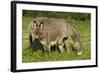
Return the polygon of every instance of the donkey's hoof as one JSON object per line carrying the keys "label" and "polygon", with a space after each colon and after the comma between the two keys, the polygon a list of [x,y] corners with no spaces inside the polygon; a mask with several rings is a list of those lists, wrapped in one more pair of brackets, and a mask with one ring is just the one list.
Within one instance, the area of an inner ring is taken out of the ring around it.
{"label": "donkey's hoof", "polygon": [[82,52],[78,52],[77,54],[78,56],[82,55]]}

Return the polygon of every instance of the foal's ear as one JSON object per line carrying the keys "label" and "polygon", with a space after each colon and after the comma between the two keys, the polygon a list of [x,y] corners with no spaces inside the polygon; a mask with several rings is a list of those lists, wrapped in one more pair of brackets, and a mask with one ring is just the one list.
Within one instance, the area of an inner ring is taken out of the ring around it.
{"label": "foal's ear", "polygon": [[32,27],[37,28],[37,26],[36,21],[33,21],[33,23]]}
{"label": "foal's ear", "polygon": [[44,26],[43,22],[42,21],[39,26],[42,30]]}

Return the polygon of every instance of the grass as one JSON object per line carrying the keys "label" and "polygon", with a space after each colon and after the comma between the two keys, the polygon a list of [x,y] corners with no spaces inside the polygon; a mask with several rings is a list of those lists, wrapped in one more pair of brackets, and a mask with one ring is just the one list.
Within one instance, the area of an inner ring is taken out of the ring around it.
{"label": "grass", "polygon": [[60,52],[56,50],[51,52],[51,54],[45,53],[42,52],[42,49],[39,48],[37,51],[33,52],[32,53],[32,48],[29,47],[29,40],[28,42],[29,34],[29,24],[32,18],[31,17],[27,17],[23,16],[23,24],[22,26],[23,32],[22,36],[23,40],[22,47],[23,45],[22,52],[22,60],[24,63],[35,62],[51,61],[61,61],[68,60],[66,61],[73,60],[84,60],[91,59],[91,53],[90,40],[91,42],[90,35],[91,37],[90,32],[91,32],[90,29],[90,20],[85,20],[83,21],[79,20],[81,21],[73,19],[68,19],[69,22],[79,31],[81,38],[81,45],[83,52],[84,53],[80,56],[77,56],[75,51],[72,50],[71,44],[71,40],[69,40],[69,44],[68,42],[67,46],[69,49],[69,54],[66,50],[63,54],[59,53]]}

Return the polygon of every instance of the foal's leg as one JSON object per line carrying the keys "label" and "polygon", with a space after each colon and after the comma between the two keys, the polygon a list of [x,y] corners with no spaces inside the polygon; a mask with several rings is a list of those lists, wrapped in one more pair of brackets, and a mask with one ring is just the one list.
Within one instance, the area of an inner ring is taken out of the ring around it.
{"label": "foal's leg", "polygon": [[64,42],[62,42],[66,39],[64,39],[65,33],[62,31],[60,31],[58,36],[57,37],[57,43],[59,47],[60,52],[63,53],[64,51]]}
{"label": "foal's leg", "polygon": [[63,40],[63,44],[64,42],[63,47],[66,51],[67,49],[67,53],[69,53],[69,50],[66,45],[68,38],[69,37],[64,37]]}
{"label": "foal's leg", "polygon": [[64,51],[64,44],[62,40],[59,40],[58,43],[59,49],[62,54]]}
{"label": "foal's leg", "polygon": [[66,41],[68,40],[64,41],[64,43],[63,47],[67,52],[69,55],[69,49],[66,44]]}
{"label": "foal's leg", "polygon": [[47,41],[41,41],[42,44],[44,48],[44,52],[46,52],[51,53],[50,46],[50,45],[45,42]]}
{"label": "foal's leg", "polygon": [[63,43],[59,45],[59,49],[62,54],[64,51],[63,45],[65,45]]}

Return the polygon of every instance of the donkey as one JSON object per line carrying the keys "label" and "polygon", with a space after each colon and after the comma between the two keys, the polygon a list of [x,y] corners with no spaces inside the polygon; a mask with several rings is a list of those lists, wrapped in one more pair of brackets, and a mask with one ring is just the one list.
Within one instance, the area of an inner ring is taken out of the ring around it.
{"label": "donkey", "polygon": [[65,41],[71,37],[74,43],[73,46],[77,52],[77,55],[81,55],[82,53],[80,45],[80,37],[78,31],[72,26],[67,22],[66,21],[65,19],[48,18],[38,17],[33,20],[32,21],[30,24],[30,35],[29,37],[30,45],[32,45],[33,37],[34,35],[34,39],[39,39],[42,44],[43,44],[44,50],[45,51],[50,53],[51,51],[50,47],[56,44],[58,44],[59,49],[62,54],[64,51],[64,45],[66,45]]}

